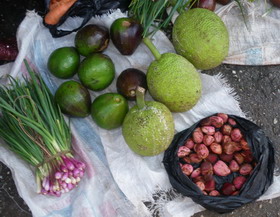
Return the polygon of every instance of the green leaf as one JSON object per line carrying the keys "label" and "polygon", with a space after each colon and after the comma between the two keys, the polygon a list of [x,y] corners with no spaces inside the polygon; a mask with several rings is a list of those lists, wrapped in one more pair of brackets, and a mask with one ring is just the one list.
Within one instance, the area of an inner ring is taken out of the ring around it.
{"label": "green leaf", "polygon": [[[15,78],[9,77],[10,86],[0,86],[0,109],[2,114],[0,117],[0,137],[5,141],[9,148],[20,156],[29,163],[35,166],[44,161],[45,159],[62,151],[69,151],[71,148],[71,134],[69,126],[66,122],[63,115],[60,110],[59,106],[54,102],[53,97],[40,75],[30,68],[30,67],[25,59],[25,64],[29,74],[29,78],[24,78],[23,81],[16,80]],[[47,165],[39,168],[41,174],[48,174],[48,169],[51,165]]]}
{"label": "green leaf", "polygon": [[172,17],[177,10],[177,9],[182,8],[185,4],[185,0],[177,0],[176,4],[173,7],[171,11],[168,15],[165,14],[167,7],[170,6],[169,1],[167,0],[132,0],[129,9],[130,14],[140,22],[144,28],[143,37],[144,38],[154,35],[158,30],[166,27],[169,23]]}
{"label": "green leaf", "polygon": [[245,25],[248,30],[248,28],[246,19],[245,12],[246,9],[245,8],[240,1],[241,0],[234,0],[237,2],[238,6],[240,9],[243,19]]}

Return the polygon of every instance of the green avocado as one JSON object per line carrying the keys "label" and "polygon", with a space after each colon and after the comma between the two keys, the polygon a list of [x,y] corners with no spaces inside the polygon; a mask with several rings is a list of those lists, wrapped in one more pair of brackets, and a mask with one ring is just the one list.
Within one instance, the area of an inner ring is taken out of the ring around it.
{"label": "green avocado", "polygon": [[84,56],[88,56],[92,53],[101,52],[107,48],[110,40],[109,31],[106,27],[99,25],[91,24],[84,27],[78,31],[75,37],[75,46],[80,54]]}
{"label": "green avocado", "polygon": [[93,102],[91,106],[91,114],[92,118],[99,127],[106,129],[113,129],[118,127],[122,125],[124,119],[129,109],[127,100],[121,95],[117,93],[106,93],[97,97]]}
{"label": "green avocado", "polygon": [[76,117],[85,117],[89,115],[90,113],[90,107],[91,101],[90,94],[86,88],[78,82],[71,80],[63,83],[59,86],[55,94],[55,100],[58,104],[60,107],[62,112],[65,114]]}
{"label": "green avocado", "polygon": [[78,70],[78,76],[82,84],[89,89],[95,91],[99,91],[104,89],[109,86],[112,82],[115,76],[115,68],[114,64],[109,56],[106,55],[101,53],[94,53],[96,54],[92,54],[87,57],[82,61]]}
{"label": "green avocado", "polygon": [[50,55],[48,59],[47,66],[50,72],[55,76],[59,78],[64,79],[70,78],[74,76],[78,69],[80,61],[80,57],[78,52],[75,47],[62,47],[53,51]]}

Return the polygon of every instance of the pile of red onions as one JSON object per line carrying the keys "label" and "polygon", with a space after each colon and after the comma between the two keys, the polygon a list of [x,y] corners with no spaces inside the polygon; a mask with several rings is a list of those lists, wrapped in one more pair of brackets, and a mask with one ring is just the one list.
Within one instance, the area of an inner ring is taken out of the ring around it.
{"label": "pile of red onions", "polygon": [[52,172],[47,176],[44,177],[42,181],[42,185],[41,193],[45,195],[58,196],[59,196],[63,193],[69,192],[71,190],[77,186],[83,176],[85,171],[85,167],[86,167],[84,163],[77,160],[72,157],[68,157],[62,154],[61,158],[61,162],[59,163],[56,162],[58,165],[52,168]]}

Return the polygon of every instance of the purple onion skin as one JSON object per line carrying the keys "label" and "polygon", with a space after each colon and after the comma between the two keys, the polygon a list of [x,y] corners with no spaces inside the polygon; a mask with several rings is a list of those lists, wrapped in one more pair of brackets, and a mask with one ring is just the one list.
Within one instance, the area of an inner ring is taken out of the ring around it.
{"label": "purple onion skin", "polygon": [[41,185],[41,189],[40,193],[44,195],[54,196],[59,197],[64,193],[66,193],[74,189],[81,180],[81,179],[84,175],[85,170],[86,166],[83,162],[77,160],[71,157],[61,156],[62,160],[61,164],[55,167],[53,167],[53,174],[51,174],[47,177],[43,178]]}

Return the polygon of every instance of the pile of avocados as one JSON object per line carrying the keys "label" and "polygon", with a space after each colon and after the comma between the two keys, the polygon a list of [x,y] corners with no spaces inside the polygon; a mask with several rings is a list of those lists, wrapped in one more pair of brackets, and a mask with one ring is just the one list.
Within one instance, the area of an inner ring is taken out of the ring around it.
{"label": "pile of avocados", "polygon": [[[100,127],[107,130],[110,130],[122,127],[122,134],[128,146],[137,154],[144,156],[154,156],[166,150],[170,144],[174,136],[174,122],[172,114],[168,107],[162,103],[157,101],[145,101],[145,94],[148,90],[146,75],[143,71],[135,68],[128,68],[121,72],[116,79],[116,92],[112,92],[101,94],[92,101],[90,91],[100,91],[104,90],[111,85],[116,76],[116,71],[113,60],[109,56],[101,53],[109,46],[110,39],[121,55],[132,55],[142,41],[143,28],[137,21],[132,18],[124,17],[115,20],[109,29],[101,25],[91,24],[85,26],[76,33],[74,41],[75,47],[62,47],[55,50],[49,55],[47,66],[51,74],[61,79],[68,79],[57,88],[54,98],[63,113],[71,117],[83,118],[91,115],[93,121]],[[127,101],[135,101],[135,105],[130,109]],[[78,79],[72,81],[71,78],[77,74]]]}

